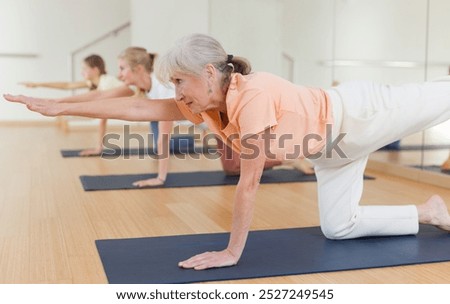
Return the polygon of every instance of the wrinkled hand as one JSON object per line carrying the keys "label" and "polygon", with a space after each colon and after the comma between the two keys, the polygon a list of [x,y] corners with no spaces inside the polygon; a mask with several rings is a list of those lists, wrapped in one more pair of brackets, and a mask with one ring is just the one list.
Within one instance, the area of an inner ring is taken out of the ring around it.
{"label": "wrinkled hand", "polygon": [[152,186],[156,186],[163,185],[164,183],[164,181],[158,178],[154,178],[150,179],[137,181],[133,183],[133,186],[140,187]]}
{"label": "wrinkled hand", "polygon": [[58,116],[58,104],[55,100],[51,99],[34,98],[21,95],[16,95],[4,94],[3,96],[7,101],[19,103],[26,105],[29,110],[40,113],[46,116]]}
{"label": "wrinkled hand", "polygon": [[79,154],[79,156],[96,156],[101,154],[103,150],[100,148],[96,148],[98,149],[88,149],[82,150]]}
{"label": "wrinkled hand", "polygon": [[179,262],[178,266],[182,268],[193,268],[196,270],[202,270],[210,268],[223,267],[232,266],[237,264],[238,258],[233,255],[230,250],[226,249],[221,251],[206,252],[192,257],[184,261]]}

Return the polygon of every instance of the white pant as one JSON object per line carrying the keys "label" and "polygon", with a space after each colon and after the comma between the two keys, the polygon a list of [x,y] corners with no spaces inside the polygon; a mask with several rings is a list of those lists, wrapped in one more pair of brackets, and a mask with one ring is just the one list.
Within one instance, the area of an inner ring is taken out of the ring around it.
{"label": "white pant", "polygon": [[369,154],[394,141],[445,121],[450,118],[450,82],[429,82],[422,84],[410,84],[398,86],[381,85],[370,82],[348,82],[328,91],[332,101],[335,122],[333,128],[333,140],[341,133],[347,133],[337,146],[346,154],[344,158],[335,151],[328,158],[325,152],[319,159],[313,160],[318,182],[318,195],[321,225],[322,230],[326,237],[334,239],[342,239],[366,236],[414,234],[418,232],[418,215],[415,205],[399,206],[359,206],[363,188],[363,176]]}

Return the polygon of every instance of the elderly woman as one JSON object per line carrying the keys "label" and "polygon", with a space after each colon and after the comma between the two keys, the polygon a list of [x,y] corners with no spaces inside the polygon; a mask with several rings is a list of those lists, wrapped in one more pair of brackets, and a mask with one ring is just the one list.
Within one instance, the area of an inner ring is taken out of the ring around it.
{"label": "elderly woman", "polygon": [[162,82],[170,80],[175,86],[177,97],[173,100],[154,100],[150,103],[147,99],[123,98],[77,104],[64,104],[21,96],[4,95],[7,100],[26,104],[29,109],[49,116],[62,115],[72,115],[142,121],[188,119],[195,123],[205,122],[214,133],[240,154],[240,177],[235,196],[231,232],[228,246],[223,251],[202,253],[179,263],[179,267],[201,269],[233,265],[237,263],[244,249],[254,209],[255,196],[266,159],[281,161],[307,157],[314,163],[318,182],[318,199],[322,232],[329,239],[345,239],[367,236],[416,234],[420,223],[433,225],[450,232],[450,217],[444,201],[436,194],[420,205],[390,206],[360,206],[359,202],[363,191],[363,174],[369,153],[393,141],[444,121],[450,117],[450,84],[444,82],[406,85],[395,87],[379,85],[367,82],[350,82],[329,90],[299,86],[268,73],[252,73],[247,60],[227,54],[217,40],[206,35],[194,34],[183,38],[165,55],[160,59],[157,73]]}

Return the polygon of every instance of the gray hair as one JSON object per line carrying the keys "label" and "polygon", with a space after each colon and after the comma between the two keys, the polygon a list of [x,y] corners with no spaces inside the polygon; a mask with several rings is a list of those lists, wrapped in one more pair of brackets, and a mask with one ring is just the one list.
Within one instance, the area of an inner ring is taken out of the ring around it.
{"label": "gray hair", "polygon": [[177,72],[199,76],[207,64],[211,64],[224,74],[227,79],[232,72],[240,73],[247,76],[251,71],[251,66],[248,60],[244,58],[228,55],[217,40],[205,34],[193,34],[180,38],[167,53],[160,57],[156,65],[156,73],[159,80],[163,83],[169,82],[173,74]]}

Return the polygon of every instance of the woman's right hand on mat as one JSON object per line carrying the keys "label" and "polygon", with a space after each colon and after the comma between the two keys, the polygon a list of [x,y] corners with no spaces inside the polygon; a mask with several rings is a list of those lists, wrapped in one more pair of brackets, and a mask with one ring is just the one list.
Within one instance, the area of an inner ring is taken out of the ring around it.
{"label": "woman's right hand on mat", "polygon": [[25,104],[29,110],[40,113],[45,116],[58,116],[58,104],[56,100],[50,99],[46,99],[29,97],[22,95],[16,95],[4,94],[3,96],[7,101]]}
{"label": "woman's right hand on mat", "polygon": [[101,154],[103,150],[101,149],[103,148],[98,148],[94,149],[87,149],[83,150],[78,154],[81,156],[96,156]]}
{"label": "woman's right hand on mat", "polygon": [[196,270],[202,270],[210,268],[224,267],[236,265],[239,259],[233,255],[230,250],[226,249],[222,251],[207,252],[200,254],[196,255],[184,261],[179,262],[178,266],[182,268],[193,268]]}
{"label": "woman's right hand on mat", "polygon": [[163,185],[165,181],[159,178],[151,178],[153,179],[142,180],[134,182],[133,185],[134,186],[138,187],[155,186]]}

